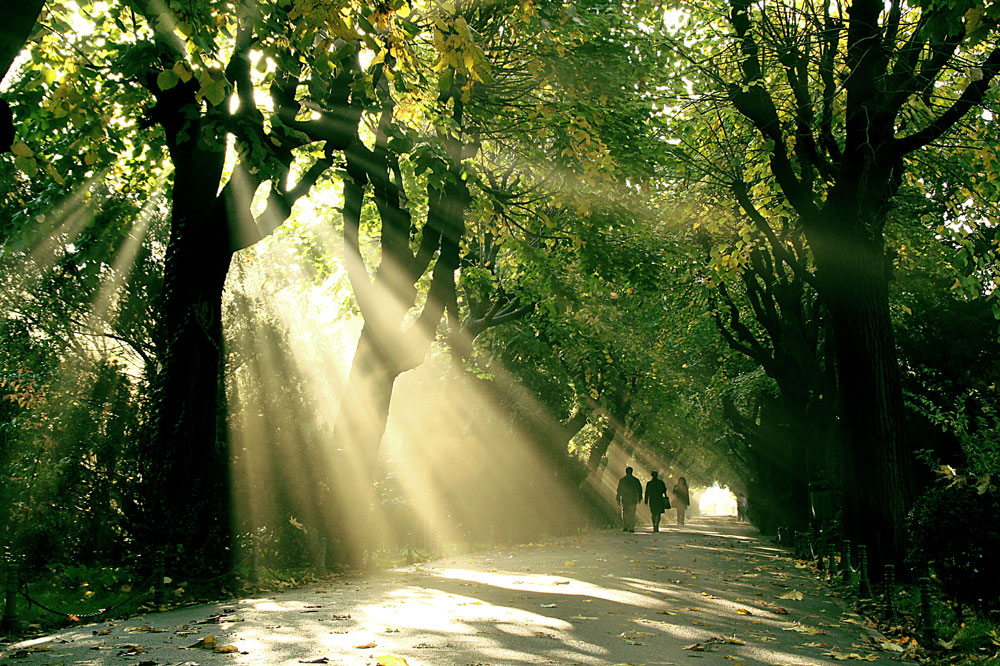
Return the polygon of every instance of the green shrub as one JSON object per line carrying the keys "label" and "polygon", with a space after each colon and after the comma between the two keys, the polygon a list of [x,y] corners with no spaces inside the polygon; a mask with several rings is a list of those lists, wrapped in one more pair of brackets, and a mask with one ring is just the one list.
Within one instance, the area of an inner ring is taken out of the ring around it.
{"label": "green shrub", "polygon": [[983,493],[973,485],[936,485],[918,499],[908,517],[911,540],[908,562],[915,568],[928,567],[939,582],[945,594],[953,600],[980,610],[997,608],[1000,600],[1000,575],[998,575],[996,555],[1000,550],[1000,494],[994,487],[987,487]]}

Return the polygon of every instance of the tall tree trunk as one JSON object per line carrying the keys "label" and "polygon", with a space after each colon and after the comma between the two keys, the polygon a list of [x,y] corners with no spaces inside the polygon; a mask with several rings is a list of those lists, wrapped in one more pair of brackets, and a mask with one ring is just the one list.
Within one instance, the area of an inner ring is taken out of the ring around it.
{"label": "tall tree trunk", "polygon": [[155,542],[168,554],[168,563],[204,574],[226,570],[231,562],[231,507],[229,449],[223,381],[222,293],[231,258],[225,213],[215,198],[221,172],[222,152],[201,150],[191,141],[173,151],[175,169],[171,231],[165,264],[161,327],[164,348],[154,396],[156,410],[152,457],[154,461],[153,497],[160,505],[154,508]]}
{"label": "tall tree trunk", "polygon": [[866,545],[873,565],[902,561],[905,551],[905,516],[912,499],[912,456],[903,439],[903,413],[901,385],[888,303],[889,261],[885,254],[880,234],[864,234],[865,224],[844,224],[846,210],[825,210],[830,222],[820,228],[806,229],[815,255],[820,290],[829,311],[837,359],[837,373],[845,435],[844,482],[845,526],[848,536],[857,543]]}

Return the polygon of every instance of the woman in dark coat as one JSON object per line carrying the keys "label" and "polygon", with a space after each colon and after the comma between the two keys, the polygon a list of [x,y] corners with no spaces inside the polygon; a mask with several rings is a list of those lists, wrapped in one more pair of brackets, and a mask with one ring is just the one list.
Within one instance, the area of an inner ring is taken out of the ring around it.
{"label": "woman in dark coat", "polygon": [[680,477],[678,481],[672,489],[673,503],[677,513],[677,524],[683,527],[687,509],[690,502],[688,486],[685,477]]}
{"label": "woman in dark coat", "polygon": [[651,475],[651,480],[647,482],[645,489],[644,501],[649,507],[654,532],[658,532],[661,515],[665,509],[670,508],[670,503],[666,496],[666,486],[662,479],[658,479],[658,472],[652,470]]}

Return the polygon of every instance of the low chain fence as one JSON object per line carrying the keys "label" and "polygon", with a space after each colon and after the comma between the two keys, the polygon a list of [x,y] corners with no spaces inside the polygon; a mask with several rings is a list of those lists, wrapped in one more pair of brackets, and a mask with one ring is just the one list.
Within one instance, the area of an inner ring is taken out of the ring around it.
{"label": "low chain fence", "polygon": [[[870,575],[866,544],[855,544],[847,539],[834,539],[808,531],[793,532],[785,527],[778,530],[778,543],[791,549],[793,556],[800,560],[813,562],[817,577],[837,585],[854,596],[861,607],[874,611],[876,617],[889,627],[906,622],[900,611],[899,598],[902,588],[897,582],[895,564],[884,564],[881,586],[875,586]],[[932,590],[932,581],[930,577],[922,576],[917,579],[918,609],[913,618],[915,634],[927,641],[935,640],[937,634],[932,609],[935,602]]]}

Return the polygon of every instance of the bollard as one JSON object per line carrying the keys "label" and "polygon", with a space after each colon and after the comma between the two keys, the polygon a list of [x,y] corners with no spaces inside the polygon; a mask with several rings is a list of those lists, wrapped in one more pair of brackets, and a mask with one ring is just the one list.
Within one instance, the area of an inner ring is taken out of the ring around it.
{"label": "bollard", "polygon": [[850,583],[853,570],[851,563],[851,545],[849,540],[844,540],[840,564],[841,568],[842,582],[846,584]]}
{"label": "bollard", "polygon": [[884,616],[887,621],[895,619],[897,615],[894,596],[895,588],[895,570],[893,564],[885,564],[884,594],[883,598],[884,610]]}
{"label": "bollard", "polygon": [[858,591],[859,597],[866,599],[871,597],[871,589],[868,574],[867,551],[866,545],[858,545],[858,556],[859,566],[858,571],[859,575],[858,584]]}
{"label": "bollard", "polygon": [[319,551],[317,557],[315,575],[318,576],[325,576],[327,572],[326,567],[327,541],[327,537],[321,536],[319,539]]}
{"label": "bollard", "polygon": [[251,538],[249,560],[249,569],[248,574],[249,582],[253,585],[257,585],[260,579],[259,574],[259,537],[257,534],[253,534]]}
{"label": "bollard", "polygon": [[2,617],[0,620],[0,630],[6,633],[13,633],[18,627],[18,623],[16,613],[17,579],[18,575],[17,566],[12,560],[8,560],[6,569],[5,592],[5,600]]}
{"label": "bollard", "polygon": [[153,601],[154,605],[158,607],[164,605],[165,593],[165,557],[162,550],[158,550],[154,556],[154,584]]}
{"label": "bollard", "polygon": [[931,580],[929,577],[922,577],[918,579],[920,598],[920,624],[919,631],[925,638],[933,640],[935,636],[935,631],[931,609],[931,592],[930,588]]}

